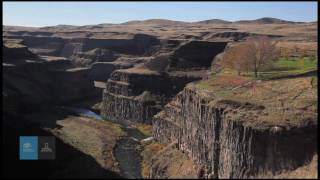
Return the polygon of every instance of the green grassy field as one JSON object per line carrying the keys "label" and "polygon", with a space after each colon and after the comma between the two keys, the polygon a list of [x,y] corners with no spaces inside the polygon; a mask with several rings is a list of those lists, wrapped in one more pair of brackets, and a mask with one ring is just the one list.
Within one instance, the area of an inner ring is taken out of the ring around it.
{"label": "green grassy field", "polygon": [[288,59],[282,58],[274,64],[276,66],[271,70],[275,71],[288,70],[309,70],[316,69],[317,67],[317,60],[313,60],[309,58],[295,59]]}
{"label": "green grassy field", "polygon": [[[270,79],[286,77],[286,76],[303,74],[312,71],[317,70],[317,65],[318,61],[317,60],[313,60],[309,58],[299,58],[301,59],[295,58],[288,59],[284,58],[280,59],[274,63],[273,68],[264,71],[258,72],[258,76],[257,79],[261,79],[266,80]],[[243,75],[249,77],[253,77],[255,73],[251,72],[247,72],[249,73],[243,73]]]}

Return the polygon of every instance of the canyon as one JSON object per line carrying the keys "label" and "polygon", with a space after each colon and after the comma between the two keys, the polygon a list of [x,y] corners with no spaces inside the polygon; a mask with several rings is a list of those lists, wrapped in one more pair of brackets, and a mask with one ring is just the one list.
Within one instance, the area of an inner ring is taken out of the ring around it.
{"label": "canyon", "polygon": [[[47,162],[52,169],[61,169],[59,162],[73,166],[69,173],[57,170],[48,173],[53,177],[73,177],[72,172],[81,172],[90,178],[100,177],[151,178],[250,178],[270,176],[280,176],[284,173],[290,173],[313,162],[317,154],[317,82],[314,86],[313,78],[315,70],[292,77],[283,77],[272,80],[255,80],[258,95],[253,96],[249,87],[230,87],[224,89],[214,82],[219,82],[219,76],[214,76],[214,68],[226,49],[233,45],[255,36],[266,36],[278,41],[279,46],[293,57],[301,54],[312,55],[317,51],[317,22],[310,23],[279,21],[275,19],[265,18],[255,21],[231,22],[212,20],[191,23],[156,19],[143,21],[134,21],[121,24],[104,24],[81,26],[58,25],[38,28],[11,26],[3,26],[3,123],[7,129],[2,136],[8,139],[17,139],[21,131],[25,135],[48,134],[56,137],[60,145],[68,150],[76,160],[71,158],[54,163]],[[82,108],[100,114],[102,119],[69,112],[71,107]],[[144,135],[139,132],[139,126],[152,127],[151,135]],[[73,165],[82,164],[87,163],[87,169]],[[8,142],[9,149],[14,149],[16,144]],[[61,148],[57,156],[66,157]],[[27,173],[31,177],[40,177],[40,174]],[[14,160],[20,167],[27,163]],[[151,138],[152,142],[143,143],[144,138]],[[9,176],[15,176],[8,167]],[[14,158],[14,154],[10,154],[7,159]],[[291,46],[295,46],[295,51],[291,52]]]}
{"label": "canyon", "polygon": [[[294,169],[304,163],[310,161],[316,151],[316,143],[317,139],[316,135],[316,114],[314,114],[307,124],[296,126],[285,126],[279,123],[265,123],[260,121],[258,115],[262,115],[266,111],[263,107],[251,104],[241,103],[217,97],[212,92],[199,89],[194,84],[189,84],[185,89],[176,96],[174,100],[167,104],[164,110],[157,114],[154,119],[153,125],[154,135],[155,139],[164,144],[176,141],[178,145],[179,149],[188,153],[191,159],[193,159],[204,169],[204,173],[211,178],[249,178],[261,173],[271,172],[274,173],[289,169]],[[306,119],[301,118],[301,121],[309,121]]]}

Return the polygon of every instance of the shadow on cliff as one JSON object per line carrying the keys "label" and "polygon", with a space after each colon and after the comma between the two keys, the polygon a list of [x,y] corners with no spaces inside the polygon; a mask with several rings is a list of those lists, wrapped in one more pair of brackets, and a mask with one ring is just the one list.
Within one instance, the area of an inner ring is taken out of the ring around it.
{"label": "shadow on cliff", "polygon": [[288,75],[279,77],[271,78],[269,79],[272,80],[286,79],[290,79],[299,78],[306,77],[317,76],[318,72],[318,70],[314,70],[300,74]]}
{"label": "shadow on cliff", "polygon": [[[90,156],[85,154],[71,146],[56,138],[56,160],[45,160],[25,161],[19,160],[19,136],[52,136],[52,134],[39,128],[23,122],[19,125],[14,125],[9,121],[17,121],[17,117],[7,114],[3,114],[2,129],[2,142],[3,148],[2,156],[3,160],[2,161],[4,176],[10,178],[41,178],[51,177],[62,178],[121,178],[117,173],[107,170],[102,167]],[[54,124],[50,124],[51,127]]]}

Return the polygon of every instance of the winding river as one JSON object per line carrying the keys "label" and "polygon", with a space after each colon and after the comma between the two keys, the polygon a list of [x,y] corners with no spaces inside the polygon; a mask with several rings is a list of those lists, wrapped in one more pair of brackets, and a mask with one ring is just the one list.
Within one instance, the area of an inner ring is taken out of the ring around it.
{"label": "winding river", "polygon": [[93,118],[98,120],[102,120],[102,117],[94,112],[90,110],[84,108],[74,107],[67,107],[63,106],[62,108],[66,110],[76,114],[80,116],[84,116]]}
{"label": "winding river", "polygon": [[[130,125],[126,124],[122,124],[123,128],[122,129],[127,132],[127,136],[123,137],[117,144],[114,150],[114,154],[117,161],[119,163],[120,175],[125,178],[134,179],[142,179],[142,169],[141,164],[142,160],[141,153],[142,147],[140,141],[146,138],[143,134],[134,127]],[[72,107],[62,107],[62,108],[75,114],[81,116],[91,117],[99,120],[103,120],[102,117],[94,112],[84,108]]]}
{"label": "winding river", "polygon": [[125,127],[124,130],[127,132],[128,136],[123,138],[124,139],[120,140],[115,149],[115,156],[117,160],[119,163],[120,171],[120,175],[126,178],[135,179],[137,178],[140,179],[142,178],[141,165],[142,160],[141,153],[142,148],[140,143],[140,139],[141,140],[145,138],[136,128]]}

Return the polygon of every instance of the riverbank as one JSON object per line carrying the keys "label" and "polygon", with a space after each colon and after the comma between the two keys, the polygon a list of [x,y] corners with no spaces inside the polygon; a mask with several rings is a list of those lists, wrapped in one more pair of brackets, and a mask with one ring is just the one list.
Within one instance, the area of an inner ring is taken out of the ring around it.
{"label": "riverbank", "polygon": [[[88,155],[92,156],[103,168],[119,173],[119,169],[113,153],[113,150],[119,140],[127,134],[122,130],[120,125],[107,121],[103,121],[88,117],[71,115],[67,115],[66,117],[60,117],[58,116],[67,113],[63,111],[59,111],[56,113],[50,112],[34,114],[27,116],[29,120],[33,122],[38,124],[61,140]],[[47,127],[53,124],[53,118],[55,121],[56,127]]]}
{"label": "riverbank", "polygon": [[127,136],[123,137],[117,144],[114,150],[115,155],[117,162],[118,160],[120,171],[120,175],[123,177],[131,179],[141,179],[142,177],[142,161],[141,152],[143,147],[142,146],[140,142],[141,140],[145,138],[145,136],[139,131],[135,128],[130,126],[124,126],[123,129],[127,134]]}
{"label": "riverbank", "polygon": [[[143,147],[140,142],[142,140],[149,137],[139,130],[138,126],[129,122],[123,124],[119,124],[100,119],[98,114],[94,114],[91,118],[92,112],[86,109],[78,108],[64,107],[62,108],[55,108],[48,112],[39,112],[27,114],[24,115],[25,120],[30,126],[38,128],[49,134],[54,136],[60,141],[80,152],[94,159],[94,160],[101,168],[115,173],[124,178],[142,178],[142,158],[141,154]],[[86,170],[79,167],[82,163],[81,157],[68,162],[64,168],[54,172],[51,176],[56,177],[60,176],[65,173],[66,177],[72,177],[80,173],[78,169],[82,169],[81,175],[90,171],[95,172],[87,166]],[[87,173],[94,175],[85,177],[97,177],[92,173]],[[59,158],[58,153],[56,158]]]}
{"label": "riverbank", "polygon": [[[3,144],[5,148],[3,149],[4,157],[4,167],[5,177],[43,178],[47,177],[72,178],[121,178],[117,170],[117,164],[113,157],[112,150],[116,144],[116,140],[124,134],[118,126],[108,122],[102,122],[86,118],[82,118],[73,116],[65,116],[56,112],[52,113],[40,113],[36,115],[20,117],[4,114],[4,126],[2,130],[2,135],[4,139]],[[19,160],[19,136],[56,136],[56,156],[55,160],[37,161],[23,161]],[[101,136],[99,135],[111,133],[112,137]],[[33,118],[32,122],[26,118]],[[41,120],[41,124],[35,122]]]}
{"label": "riverbank", "polygon": [[[38,131],[44,132],[46,136],[55,136],[56,140],[76,151],[91,159],[92,163],[84,164],[85,160],[81,156],[72,158],[73,156],[66,151],[64,146],[57,144],[56,149],[60,152],[56,154],[56,159],[69,159],[68,161],[64,161],[63,164],[64,168],[57,168],[62,165],[55,163],[59,160],[48,161],[49,164],[56,164],[49,167],[47,176],[54,177],[76,177],[80,174],[85,177],[92,178],[101,177],[108,178],[109,176],[101,172],[106,171],[114,173],[113,177],[119,176],[120,170],[113,151],[118,141],[127,135],[120,125],[107,121],[99,120],[89,117],[77,116],[60,108],[56,108],[49,112],[41,112],[29,114],[25,114],[21,117],[11,118],[7,117],[12,121],[7,126],[14,127],[22,127],[17,130],[16,135],[10,135],[10,136],[15,137],[21,135],[33,135],[40,136],[44,133],[38,133]],[[38,175],[35,171],[33,175],[31,172],[31,177],[38,177]],[[42,163],[37,161],[32,163],[37,164]],[[31,163],[30,161],[26,161],[25,164]],[[14,149],[13,144],[11,149]],[[89,165],[94,163],[94,166]],[[97,166],[100,172],[97,171]]]}

